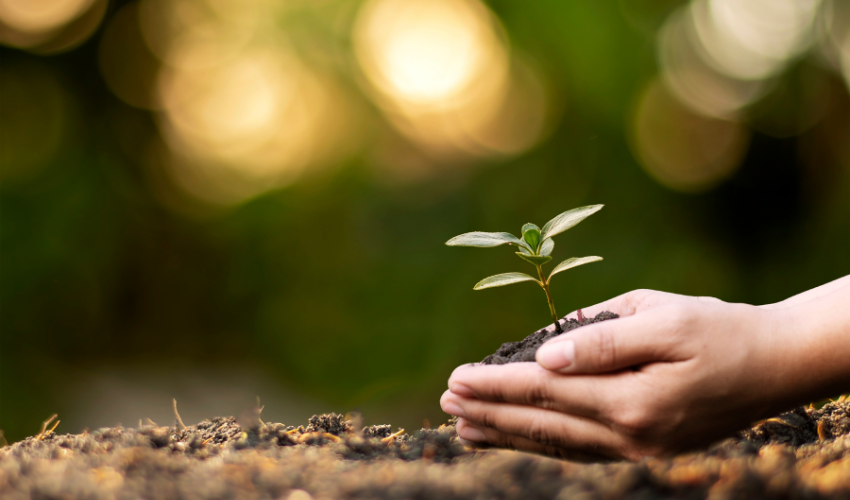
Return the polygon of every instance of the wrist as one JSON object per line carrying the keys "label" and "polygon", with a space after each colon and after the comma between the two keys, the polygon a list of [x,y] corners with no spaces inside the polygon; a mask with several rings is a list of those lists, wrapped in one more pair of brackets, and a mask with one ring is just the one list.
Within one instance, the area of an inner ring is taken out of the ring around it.
{"label": "wrist", "polygon": [[769,314],[774,317],[776,331],[774,340],[777,351],[776,362],[779,366],[774,365],[780,375],[777,380],[784,388],[782,396],[795,405],[808,403],[850,391],[850,322],[850,287],[804,303],[770,310]]}

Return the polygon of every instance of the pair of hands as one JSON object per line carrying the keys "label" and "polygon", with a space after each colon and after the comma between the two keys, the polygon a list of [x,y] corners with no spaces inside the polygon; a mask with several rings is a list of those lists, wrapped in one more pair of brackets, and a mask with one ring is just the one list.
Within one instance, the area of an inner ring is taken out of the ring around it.
{"label": "pair of hands", "polygon": [[[811,347],[807,353],[794,353],[807,345],[794,342],[794,335],[804,335],[806,326],[799,318],[801,310],[792,303],[758,307],[744,304],[732,304],[708,297],[691,297],[639,289],[584,310],[586,317],[607,310],[619,314],[621,318],[589,325],[552,339],[538,350],[535,363],[514,363],[503,365],[464,365],[454,370],[440,404],[445,412],[458,417],[457,432],[462,440],[580,460],[607,458],[639,459],[644,456],[661,456],[703,446],[738,431],[752,422],[823,396],[815,393],[833,390],[843,374],[828,373],[819,378],[803,373],[805,366],[795,360],[795,355],[830,357],[828,351]],[[838,288],[845,288],[839,300],[848,298],[850,287],[846,277],[831,288],[813,292],[797,302],[807,303]],[[825,369],[831,369],[831,359],[825,359]]]}

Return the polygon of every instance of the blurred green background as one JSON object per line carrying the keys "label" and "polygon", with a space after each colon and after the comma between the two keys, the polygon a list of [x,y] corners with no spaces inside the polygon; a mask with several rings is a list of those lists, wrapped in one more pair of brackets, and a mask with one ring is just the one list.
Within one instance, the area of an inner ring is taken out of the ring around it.
{"label": "blurred green background", "polygon": [[531,285],[472,292],[472,284],[493,273],[529,270],[509,249],[457,249],[442,245],[451,236],[473,230],[518,232],[524,222],[542,224],[565,209],[603,202],[607,208],[557,239],[555,258],[601,254],[605,262],[569,271],[552,284],[561,315],[639,287],[757,304],[774,302],[850,273],[850,8],[841,1],[580,1],[357,0],[0,0],[0,426],[10,442],[38,432],[42,420],[58,412],[65,433],[148,418],[171,424],[170,398],[176,397],[185,422],[237,412],[261,397],[267,420],[299,423],[315,412],[362,410],[368,422],[413,428],[446,420],[437,401],[454,366],[483,358],[503,342],[517,340],[548,323],[544,294]]}

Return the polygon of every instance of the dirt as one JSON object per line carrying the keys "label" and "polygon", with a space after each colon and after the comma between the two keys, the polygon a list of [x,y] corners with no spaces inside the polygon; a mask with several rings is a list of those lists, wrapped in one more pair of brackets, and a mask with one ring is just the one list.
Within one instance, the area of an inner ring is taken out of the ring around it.
{"label": "dirt", "polygon": [[850,499],[850,397],[816,407],[800,408],[765,421],[703,451],[666,458],[653,458],[634,463],[581,464],[505,450],[476,450],[464,447],[457,439],[452,421],[435,429],[422,429],[413,433],[393,432],[389,425],[360,426],[361,418],[330,414],[311,417],[305,425],[294,426],[261,421],[259,408],[235,417],[217,417],[189,427],[142,425],[138,428],[106,428],[80,434],[59,434],[48,431],[0,449],[0,497],[5,500],[82,498],[95,500],[130,499],[400,499],[558,499],[763,498]]}
{"label": "dirt", "polygon": [[582,322],[575,319],[561,320],[560,324],[562,333],[556,331],[554,325],[536,331],[519,342],[508,342],[503,344],[495,353],[488,356],[481,362],[485,364],[494,364],[498,365],[515,362],[524,362],[535,361],[535,353],[540,346],[551,338],[561,335],[583,326],[607,320],[619,318],[617,314],[605,310],[592,318],[583,318]]}

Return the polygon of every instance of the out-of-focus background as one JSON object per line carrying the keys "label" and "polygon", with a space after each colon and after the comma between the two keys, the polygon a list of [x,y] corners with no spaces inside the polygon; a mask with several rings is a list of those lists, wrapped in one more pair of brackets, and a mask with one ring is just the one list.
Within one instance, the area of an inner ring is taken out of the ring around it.
{"label": "out-of-focus background", "polygon": [[603,202],[607,208],[557,239],[555,258],[601,254],[605,262],[572,270],[553,282],[553,293],[561,315],[639,287],[753,303],[771,303],[850,273],[850,2],[843,0],[634,0],[525,2],[462,0],[0,0],[0,425],[10,442],[38,432],[43,419],[58,412],[64,433],[150,418],[161,424],[172,424],[171,398],[176,396],[184,422],[237,413],[262,398],[265,419],[297,424],[316,412],[361,410],[368,422],[413,428],[446,420],[437,403],[451,370],[549,323],[544,294],[530,284],[473,293],[471,285],[487,275],[528,269],[509,249],[445,248],[451,236],[473,230],[518,232],[524,222],[544,223],[560,211]]}

